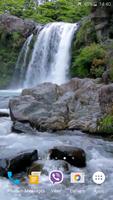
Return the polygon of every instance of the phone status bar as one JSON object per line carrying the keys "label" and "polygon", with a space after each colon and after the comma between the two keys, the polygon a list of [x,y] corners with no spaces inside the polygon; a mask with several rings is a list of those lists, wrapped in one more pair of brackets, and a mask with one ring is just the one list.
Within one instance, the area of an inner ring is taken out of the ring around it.
{"label": "phone status bar", "polygon": [[85,2],[79,1],[78,4],[78,6],[85,6],[98,7],[111,7],[112,6],[112,2],[109,1],[105,2],[101,1],[97,2],[93,2],[89,1]]}

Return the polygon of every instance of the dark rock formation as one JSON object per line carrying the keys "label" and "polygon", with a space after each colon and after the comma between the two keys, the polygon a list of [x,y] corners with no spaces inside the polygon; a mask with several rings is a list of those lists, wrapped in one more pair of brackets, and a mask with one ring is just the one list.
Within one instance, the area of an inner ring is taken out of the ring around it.
{"label": "dark rock formation", "polygon": [[59,147],[55,147],[49,151],[50,155],[50,159],[60,160],[64,160],[71,164],[72,165],[78,167],[85,167],[86,165],[86,158],[84,150],[83,150],[79,148],[68,146],[57,146]]}
{"label": "dark rock formation", "polygon": [[7,112],[0,111],[0,117],[9,117],[9,113]]}
{"label": "dark rock formation", "polygon": [[26,170],[26,168],[30,166],[32,163],[38,159],[38,154],[37,150],[33,150],[35,151],[23,152],[22,152],[17,155],[10,157],[2,159],[0,159],[0,176],[7,176],[7,172],[10,171],[14,172],[12,173],[14,174],[19,173]]}

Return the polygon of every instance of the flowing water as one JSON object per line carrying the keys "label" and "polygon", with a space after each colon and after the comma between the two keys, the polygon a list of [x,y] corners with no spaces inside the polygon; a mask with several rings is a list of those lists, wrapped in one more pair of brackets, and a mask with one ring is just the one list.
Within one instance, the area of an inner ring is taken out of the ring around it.
{"label": "flowing water", "polygon": [[[50,200],[102,200],[106,199],[109,200],[113,200],[113,146],[113,142],[105,140],[101,138],[91,137],[86,134],[79,131],[67,131],[60,133],[47,133],[49,132],[41,133],[37,133],[37,135],[17,134],[11,131],[12,122],[11,122],[10,118],[2,117],[0,120],[0,148],[1,156],[4,157],[7,155],[11,155],[17,152],[29,149],[36,149],[39,151],[39,155],[43,160],[38,162],[43,163],[46,173],[42,173],[41,178],[41,183],[37,186],[32,186],[28,184],[28,179],[26,175],[26,185],[16,186],[11,184],[10,181],[5,178],[0,178],[0,199],[3,200]],[[87,161],[87,168],[82,169],[85,173],[85,184],[70,184],[70,173],[73,172],[82,171],[75,167],[69,166],[69,171],[64,172],[64,183],[56,185],[52,185],[48,179],[48,173],[52,170],[59,169],[63,171],[61,161],[48,160],[48,150],[57,145],[71,145],[82,148],[86,151]],[[0,111],[3,111],[8,108],[8,103],[7,99],[9,99],[20,94],[20,91],[0,91]],[[93,183],[92,178],[93,173],[100,170],[104,172],[106,176],[105,182],[100,186]]]}
{"label": "flowing water", "polygon": [[71,56],[70,51],[72,40],[74,36],[74,34],[77,29],[77,24],[73,24],[60,22],[54,22],[56,23],[51,23],[46,25],[40,32],[37,37],[32,55],[32,57],[27,70],[25,78],[24,87],[31,87],[43,82],[51,82],[55,83],[60,84],[65,82],[67,78],[68,70],[69,69]]}
{"label": "flowing water", "polygon": [[11,89],[12,87],[14,88],[21,87],[23,86],[23,82],[25,75],[28,62],[29,51],[30,49],[30,44],[32,40],[33,36],[33,34],[31,34],[27,39],[22,48],[19,55],[15,68],[15,73],[14,71],[13,79],[11,85]]}

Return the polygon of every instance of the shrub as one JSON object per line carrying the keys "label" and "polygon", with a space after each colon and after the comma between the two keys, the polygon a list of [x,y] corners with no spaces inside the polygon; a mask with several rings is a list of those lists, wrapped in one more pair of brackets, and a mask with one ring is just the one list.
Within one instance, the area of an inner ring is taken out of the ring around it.
{"label": "shrub", "polygon": [[[87,77],[85,76],[93,77],[97,77],[101,74],[104,69],[105,63],[103,64],[104,61],[102,61],[102,64],[98,66],[100,67],[95,66],[97,67],[95,71],[94,70],[94,63],[95,59],[101,61],[99,60],[103,60],[105,56],[105,51],[103,47],[101,45],[93,43],[93,44],[82,49],[81,50],[79,55],[78,55],[73,63],[71,70],[71,74],[72,76]],[[98,73],[98,74],[95,73],[99,72]]]}
{"label": "shrub", "polygon": [[102,118],[102,119],[98,121],[98,131],[102,133],[109,134],[113,134],[113,116],[111,115],[106,115],[106,116]]}
{"label": "shrub", "polygon": [[102,59],[94,59],[92,63],[91,69],[90,70],[90,74],[95,78],[101,77],[105,70],[106,66],[106,62],[104,58]]}

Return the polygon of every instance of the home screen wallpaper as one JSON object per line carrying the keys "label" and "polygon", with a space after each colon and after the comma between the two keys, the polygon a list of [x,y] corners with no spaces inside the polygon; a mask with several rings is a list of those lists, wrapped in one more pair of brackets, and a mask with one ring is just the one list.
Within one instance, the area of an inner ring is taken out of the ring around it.
{"label": "home screen wallpaper", "polygon": [[113,200],[113,4],[112,0],[17,0],[1,0],[0,3],[0,200],[105,200]]}

